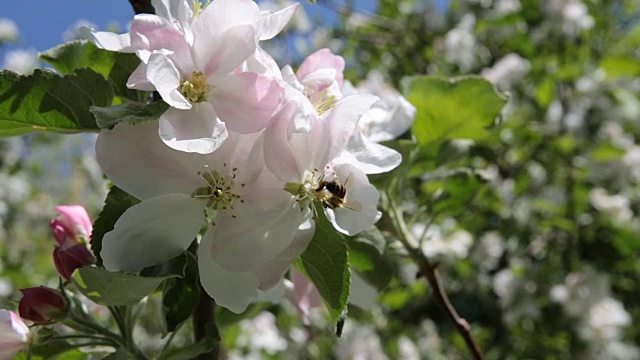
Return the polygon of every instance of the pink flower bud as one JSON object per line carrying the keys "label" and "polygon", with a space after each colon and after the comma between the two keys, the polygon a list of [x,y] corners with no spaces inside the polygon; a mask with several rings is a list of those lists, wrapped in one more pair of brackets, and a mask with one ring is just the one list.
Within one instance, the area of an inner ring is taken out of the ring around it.
{"label": "pink flower bud", "polygon": [[92,231],[92,227],[90,219],[85,209],[81,206],[77,205],[71,206],[60,206],[55,209],[62,215],[51,221],[50,225],[53,234],[58,244],[53,254],[54,263],[60,275],[65,279],[70,280],[72,273],[78,268],[95,263],[96,259],[86,245],[86,240],[89,240]]}
{"label": "pink flower bud", "polygon": [[32,321],[37,324],[45,324],[59,321],[65,318],[69,308],[69,302],[60,291],[42,286],[41,287],[21,289],[23,296],[19,303],[19,310],[20,316],[24,319]]}
{"label": "pink flower bud", "polygon": [[295,268],[291,267],[290,273],[291,281],[286,283],[286,296],[288,299],[296,308],[300,317],[304,324],[311,324],[311,309],[319,307],[323,304],[322,298],[314,284],[305,278],[304,275],[297,271]]}
{"label": "pink flower bud", "polygon": [[72,244],[64,243],[64,244],[55,248],[53,254],[54,263],[60,275],[67,280],[70,280],[73,273],[78,268],[96,263],[96,259],[89,249],[84,244],[80,243]]}
{"label": "pink flower bud", "polygon": [[29,329],[16,313],[7,310],[0,309],[0,334],[3,334],[0,338],[0,360],[8,360],[13,358],[19,351],[27,346],[29,341]]}
{"label": "pink flower bud", "polygon": [[62,215],[51,221],[50,224],[53,234],[60,246],[61,244],[70,238],[76,241],[80,241],[80,239],[89,240],[92,230],[92,224],[88,214],[82,205],[72,205],[70,206],[59,206],[55,209]]}

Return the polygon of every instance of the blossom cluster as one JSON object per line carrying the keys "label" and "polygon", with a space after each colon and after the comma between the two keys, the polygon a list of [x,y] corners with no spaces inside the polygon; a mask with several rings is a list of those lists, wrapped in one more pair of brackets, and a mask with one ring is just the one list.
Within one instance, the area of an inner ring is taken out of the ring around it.
{"label": "blossom cluster", "polygon": [[400,153],[374,142],[400,136],[409,126],[416,110],[394,93],[390,102],[370,94],[362,94],[344,81],[345,60],[325,48],[309,56],[295,72],[291,66],[279,67],[275,60],[260,46],[260,42],[273,38],[282,30],[297,9],[297,4],[275,12],[263,11],[251,0],[219,0],[203,5],[199,2],[154,0],[155,14],[136,14],[128,33],[120,35],[84,29],[84,34],[105,50],[136,53],[141,62],[128,81],[128,88],[156,92],[169,107],[156,121],[133,125],[123,123],[100,133],[95,147],[98,161],[111,182],[142,201],[126,211],[103,239],[101,256],[107,270],[130,272],[167,261],[183,252],[195,239],[199,238],[198,259],[201,285],[217,303],[235,312],[242,312],[258,295],[280,283],[291,264],[305,249],[313,237],[317,218],[324,215],[339,232],[352,236],[373,225],[382,216],[377,207],[379,194],[366,175],[387,172],[401,163]]}

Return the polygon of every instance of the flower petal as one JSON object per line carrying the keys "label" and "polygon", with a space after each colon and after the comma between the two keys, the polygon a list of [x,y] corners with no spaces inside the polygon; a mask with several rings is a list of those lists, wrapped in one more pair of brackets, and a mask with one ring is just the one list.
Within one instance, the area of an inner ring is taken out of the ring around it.
{"label": "flower petal", "polygon": [[215,218],[216,225],[206,237],[211,236],[212,256],[219,265],[230,271],[247,271],[252,270],[272,259],[291,244],[300,224],[304,222],[304,214],[291,195],[283,190],[275,189],[259,189],[242,197],[244,203],[236,202],[233,210],[222,212]]}
{"label": "flower petal", "polygon": [[259,40],[267,40],[271,39],[281,32],[296,12],[299,4],[294,4],[275,12],[262,12],[256,25],[256,34]]}
{"label": "flower petal", "polygon": [[193,199],[189,195],[179,194],[169,194],[145,200],[126,210],[116,223],[113,230],[107,233],[103,238],[101,254],[105,268],[111,271],[136,271],[148,266],[160,264],[169,260],[181,253],[193,242],[204,222],[204,217],[203,213],[206,202]]}
{"label": "flower petal", "polygon": [[160,195],[175,193],[191,194],[196,188],[203,186],[202,180],[196,174],[207,161],[200,155],[187,153],[174,150],[165,145],[159,137],[156,122],[149,122],[140,125],[119,124],[112,130],[104,130],[99,134],[96,144],[96,153],[97,159],[103,171],[113,183],[132,195],[142,200]]}
{"label": "flower petal", "polygon": [[332,209],[329,208],[325,209],[325,214],[330,221],[338,231],[350,236],[354,235],[368,228],[377,222],[382,215],[377,209],[377,204],[380,197],[379,193],[375,187],[369,183],[367,176],[361,171],[355,167],[349,164],[341,164],[334,166],[334,170],[339,179],[346,179],[344,185],[347,189],[347,194],[346,199],[348,207]]}
{"label": "flower petal", "polygon": [[220,84],[213,89],[210,94],[210,101],[213,105],[214,110],[229,129],[244,134],[256,132],[264,128],[271,120],[274,112],[281,102],[282,87],[278,84],[277,80],[253,73],[241,73],[227,76],[220,80]]}
{"label": "flower petal", "polygon": [[[287,101],[274,118],[272,123],[266,129],[264,133],[264,157],[267,168],[277,177],[284,182],[296,181],[300,181],[303,174],[303,169],[299,166],[298,154],[294,151],[299,149],[294,149],[290,143],[288,137],[288,133],[289,125],[295,109],[296,103],[291,101]],[[302,154],[306,153],[302,150]]]}
{"label": "flower petal", "polygon": [[[332,54],[331,50],[327,48],[324,49],[321,49],[310,55],[306,58],[300,66],[297,72],[297,76],[299,79],[303,79],[313,73],[321,69],[332,69],[335,71],[334,76],[339,85],[342,86],[343,80],[343,74],[345,67],[345,60],[340,56]],[[301,82],[305,82],[301,80]]]}
{"label": "flower petal", "polygon": [[[196,28],[193,50],[193,54],[196,67],[208,77],[219,78],[230,73],[249,57],[253,54],[256,48],[255,33],[254,27],[250,25],[245,24],[231,27],[220,34],[213,34],[203,33]],[[220,84],[212,84],[216,86]]]}
{"label": "flower petal", "polygon": [[333,164],[346,163],[354,165],[366,174],[377,174],[387,172],[397,167],[402,161],[402,157],[400,153],[388,147],[372,142],[360,133],[357,130],[350,138],[346,148],[338,157],[333,160]]}
{"label": "flower petal", "polygon": [[392,94],[383,98],[372,106],[370,110],[362,116],[361,122],[366,128],[366,133],[369,139],[374,142],[388,141],[397,138],[410,128],[415,118],[416,112],[416,108],[405,98],[399,94]]}
{"label": "flower petal", "polygon": [[129,77],[126,85],[128,88],[145,91],[155,91],[156,89],[153,83],[151,83],[147,77],[147,65],[141,62],[140,64],[133,72]]}
{"label": "flower petal", "polygon": [[309,217],[299,228],[292,242],[286,249],[269,261],[261,266],[255,271],[260,281],[259,289],[268,289],[276,285],[281,281],[283,276],[297,257],[303,253],[312,239],[315,232],[315,222]]}
{"label": "flower petal", "polygon": [[88,240],[92,232],[92,223],[86,209],[80,205],[73,205],[69,206],[59,206],[54,209],[61,214],[61,221],[64,227],[72,231],[74,239],[81,237]]}
{"label": "flower petal", "polygon": [[150,55],[146,74],[148,79],[155,87],[165,102],[171,106],[178,109],[190,109],[192,105],[178,90],[181,83],[181,77],[180,73],[172,61],[162,52],[155,52]]}
{"label": "flower petal", "polygon": [[82,26],[78,31],[80,37],[91,41],[98,47],[105,50],[121,52],[131,53],[135,51],[131,46],[130,33],[120,34],[116,34],[112,32],[97,32],[87,26]]}
{"label": "flower petal", "polygon": [[244,311],[250,303],[256,299],[258,294],[257,287],[259,282],[255,274],[251,271],[239,272],[234,272],[225,270],[214,261],[211,255],[211,246],[210,237],[205,235],[200,244],[198,250],[198,260],[200,277],[200,281],[207,294],[213,298],[217,304],[226,308],[235,313],[240,313]]}
{"label": "flower petal", "polygon": [[314,123],[308,138],[308,148],[313,150],[313,157],[311,168],[321,169],[344,150],[358,123],[360,116],[369,109],[372,104],[378,99],[376,96],[365,94],[346,97],[340,101],[331,109],[321,116],[319,120]]}
{"label": "flower petal", "polygon": [[176,67],[184,73],[191,73],[193,70],[193,63],[188,43],[186,41],[184,34],[170,20],[151,14],[137,14],[131,24],[130,34],[132,46],[143,63],[147,63],[151,54],[155,51],[165,51],[171,54],[170,58],[174,63]]}
{"label": "flower petal", "polygon": [[204,101],[203,103],[194,103],[192,109],[186,110],[169,109],[159,118],[159,135],[166,145],[176,150],[193,153],[206,154],[211,153],[220,147],[228,136],[225,124],[219,120],[213,110],[212,105]]}

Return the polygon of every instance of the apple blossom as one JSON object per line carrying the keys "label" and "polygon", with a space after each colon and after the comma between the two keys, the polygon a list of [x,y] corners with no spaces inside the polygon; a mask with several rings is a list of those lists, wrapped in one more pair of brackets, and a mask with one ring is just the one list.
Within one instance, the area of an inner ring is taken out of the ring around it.
{"label": "apple blossom", "polygon": [[[340,155],[343,159],[339,162],[357,163],[359,168],[367,174],[373,174],[387,172],[398,166],[402,159],[400,153],[392,149],[375,143],[377,141],[389,140],[398,136],[408,129],[415,115],[415,109],[405,99],[398,95],[389,95],[387,91],[383,91],[373,85],[370,89],[373,95],[385,97],[374,104],[362,117],[358,124],[357,131],[353,132],[344,150]],[[346,95],[353,95],[358,93],[349,82],[343,81],[344,61],[342,57],[332,54],[329,49],[321,49],[305,59],[296,73],[288,66],[284,67],[282,71],[284,81],[306,97],[312,105],[306,104],[298,99],[300,112],[294,117],[297,119],[303,116],[321,115],[332,107]],[[301,131],[300,120],[294,120],[296,125],[292,126],[293,131]],[[389,128],[395,133],[391,138],[382,134]],[[408,117],[403,114],[409,112]],[[370,93],[365,90],[361,93]]]}
{"label": "apple blossom", "polygon": [[13,312],[4,309],[0,309],[0,334],[3,334],[0,338],[0,360],[8,360],[13,358],[19,351],[28,346],[30,338],[30,333],[29,329],[19,316]]}
{"label": "apple blossom", "polygon": [[114,229],[105,235],[101,254],[106,268],[113,271],[135,271],[148,266],[164,262],[182,253],[199,234],[204,225],[207,229],[200,242],[198,253],[201,283],[205,289],[219,304],[239,313],[257,296],[257,289],[265,290],[275,285],[292,261],[303,252],[311,238],[313,226],[304,221],[309,211],[302,212],[290,195],[280,190],[284,186],[272,175],[265,171],[261,134],[238,134],[230,131],[228,140],[214,153],[205,155],[180,152],[165,146],[155,134],[153,122],[134,126],[120,124],[110,131],[105,130],[99,135],[96,146],[98,160],[103,170],[115,184],[142,201],[125,212],[116,223]]}
{"label": "apple blossom", "polygon": [[325,214],[337,230],[348,235],[356,234],[374,224],[381,217],[376,205],[380,194],[369,182],[364,172],[356,166],[360,163],[338,162],[334,161],[344,150],[357,125],[359,118],[378,98],[371,95],[358,95],[344,98],[325,112],[313,123],[309,133],[289,133],[290,123],[297,112],[298,104],[294,101],[288,102],[281,110],[270,127],[266,128],[264,149],[266,165],[273,174],[285,183],[284,190],[292,195],[295,200],[302,209],[314,208],[314,203],[321,203],[325,208]]}
{"label": "apple blossom", "polygon": [[277,12],[261,12],[256,4],[249,0],[218,0],[201,8],[200,3],[191,6],[188,1],[154,0],[153,4],[158,14],[140,14],[135,16],[131,26],[129,36],[100,33],[84,33],[100,46],[108,50],[135,52],[142,62],[130,77],[127,86],[134,89],[158,92],[164,101],[171,106],[160,118],[158,134],[168,146],[181,151],[205,154],[215,151],[228,136],[228,130],[243,133],[253,133],[265,127],[281,99],[282,89],[276,80],[256,73],[234,71],[251,55],[255,52],[258,41],[272,38],[284,27],[298,7],[294,5]]}

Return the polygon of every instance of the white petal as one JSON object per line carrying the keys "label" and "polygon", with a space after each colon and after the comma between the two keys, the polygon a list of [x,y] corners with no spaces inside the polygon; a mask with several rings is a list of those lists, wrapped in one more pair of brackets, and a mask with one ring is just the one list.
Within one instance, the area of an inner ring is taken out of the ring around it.
{"label": "white petal", "polygon": [[363,124],[368,124],[366,131],[368,137],[371,141],[376,142],[386,141],[394,139],[406,132],[412,126],[416,113],[416,108],[402,96],[398,94],[397,95],[383,98],[375,104],[372,107],[368,112],[364,114],[361,120]]}
{"label": "white petal", "polygon": [[339,179],[345,179],[344,184],[347,189],[346,202],[347,200],[347,207],[332,209],[329,208],[325,209],[325,214],[337,230],[347,235],[354,235],[368,228],[379,220],[381,214],[377,209],[377,205],[380,195],[376,188],[370,184],[365,174],[360,170],[349,164],[334,165],[334,169]]}
{"label": "white petal", "polygon": [[387,172],[397,167],[402,162],[402,157],[400,153],[388,147],[372,142],[360,133],[357,130],[350,138],[346,148],[338,157],[333,160],[333,164],[348,163],[354,165],[366,174],[377,174]]}
{"label": "white petal", "polygon": [[262,12],[256,26],[256,34],[259,40],[268,40],[276,36],[285,27],[297,10],[299,4],[294,4],[276,12]]}
{"label": "white petal", "polygon": [[201,103],[194,103],[191,110],[181,110],[170,108],[160,117],[159,126],[159,134],[161,139],[170,147],[176,150],[192,153],[208,154],[218,149],[228,136],[227,130],[224,123],[220,121],[213,110],[211,104],[205,102]]}
{"label": "white petal", "polygon": [[343,151],[355,130],[361,115],[368,110],[373,103],[379,99],[375,96],[366,94],[361,94],[347,97],[338,102],[333,108],[321,116],[319,120],[314,123],[309,136],[309,148],[314,152],[314,159],[311,167],[321,169],[329,162]]}
{"label": "white petal", "polygon": [[196,174],[206,162],[200,155],[192,154],[174,150],[166,146],[158,136],[157,122],[149,122],[140,125],[119,124],[112,130],[102,130],[96,141],[96,153],[97,159],[103,171],[114,184],[136,197],[142,200],[160,195],[175,193],[191,194],[196,188],[203,186],[202,180]]}
{"label": "white petal", "polygon": [[145,91],[155,91],[155,86],[147,78],[146,71],[147,73],[147,65],[141,62],[140,64],[133,72],[130,76],[126,84],[128,88]]}
{"label": "white petal", "polygon": [[251,56],[247,58],[246,63],[246,71],[253,72],[273,78],[282,79],[282,75],[280,70],[275,60],[264,50],[261,47],[257,46],[254,52]]}
{"label": "white petal", "polygon": [[310,218],[299,227],[299,228],[291,244],[283,251],[275,257],[257,269],[256,273],[260,280],[260,289],[268,289],[281,281],[283,276],[297,257],[303,253],[312,239],[315,232],[315,222]]}
{"label": "white petal", "polygon": [[166,54],[157,51],[152,53],[149,59],[147,69],[147,78],[156,88],[165,102],[171,106],[178,109],[190,109],[193,105],[177,90],[181,84],[181,77],[180,73],[176,67]]}
{"label": "white petal", "polygon": [[97,32],[87,26],[82,26],[78,31],[80,37],[91,41],[98,47],[106,50],[131,53],[135,51],[131,48],[130,33],[120,34],[116,34],[112,32]]}
{"label": "white petal", "polygon": [[[255,29],[250,25],[245,24],[231,27],[220,34],[213,34],[203,33],[196,28],[195,30],[195,40],[193,48],[194,60],[198,69],[215,82],[216,77],[220,77],[228,74],[240,65],[250,56],[255,52],[256,47],[256,43],[254,39]],[[221,84],[214,83],[213,86],[217,86]]]}
{"label": "white petal", "polygon": [[107,233],[103,238],[101,254],[105,268],[111,271],[136,271],[149,266],[163,263],[182,253],[196,237],[205,220],[203,212],[206,202],[193,199],[189,195],[179,194],[169,194],[145,200],[138,204],[126,210],[116,223],[113,230]]}
{"label": "white petal", "polygon": [[292,242],[300,224],[304,222],[303,213],[297,205],[290,193],[278,189],[260,189],[242,197],[243,203],[236,201],[233,210],[228,210],[221,213],[215,218],[216,225],[206,236],[212,238],[212,256],[219,265],[230,271],[248,271],[254,269],[270,260],[287,248]]}
{"label": "white petal", "polygon": [[201,242],[198,251],[198,260],[200,277],[200,281],[207,294],[213,298],[217,304],[226,308],[235,313],[240,313],[246,310],[247,306],[257,298],[257,287],[259,282],[255,274],[251,271],[239,272],[233,272],[225,270],[216,263],[211,256],[211,245],[206,236]]}

